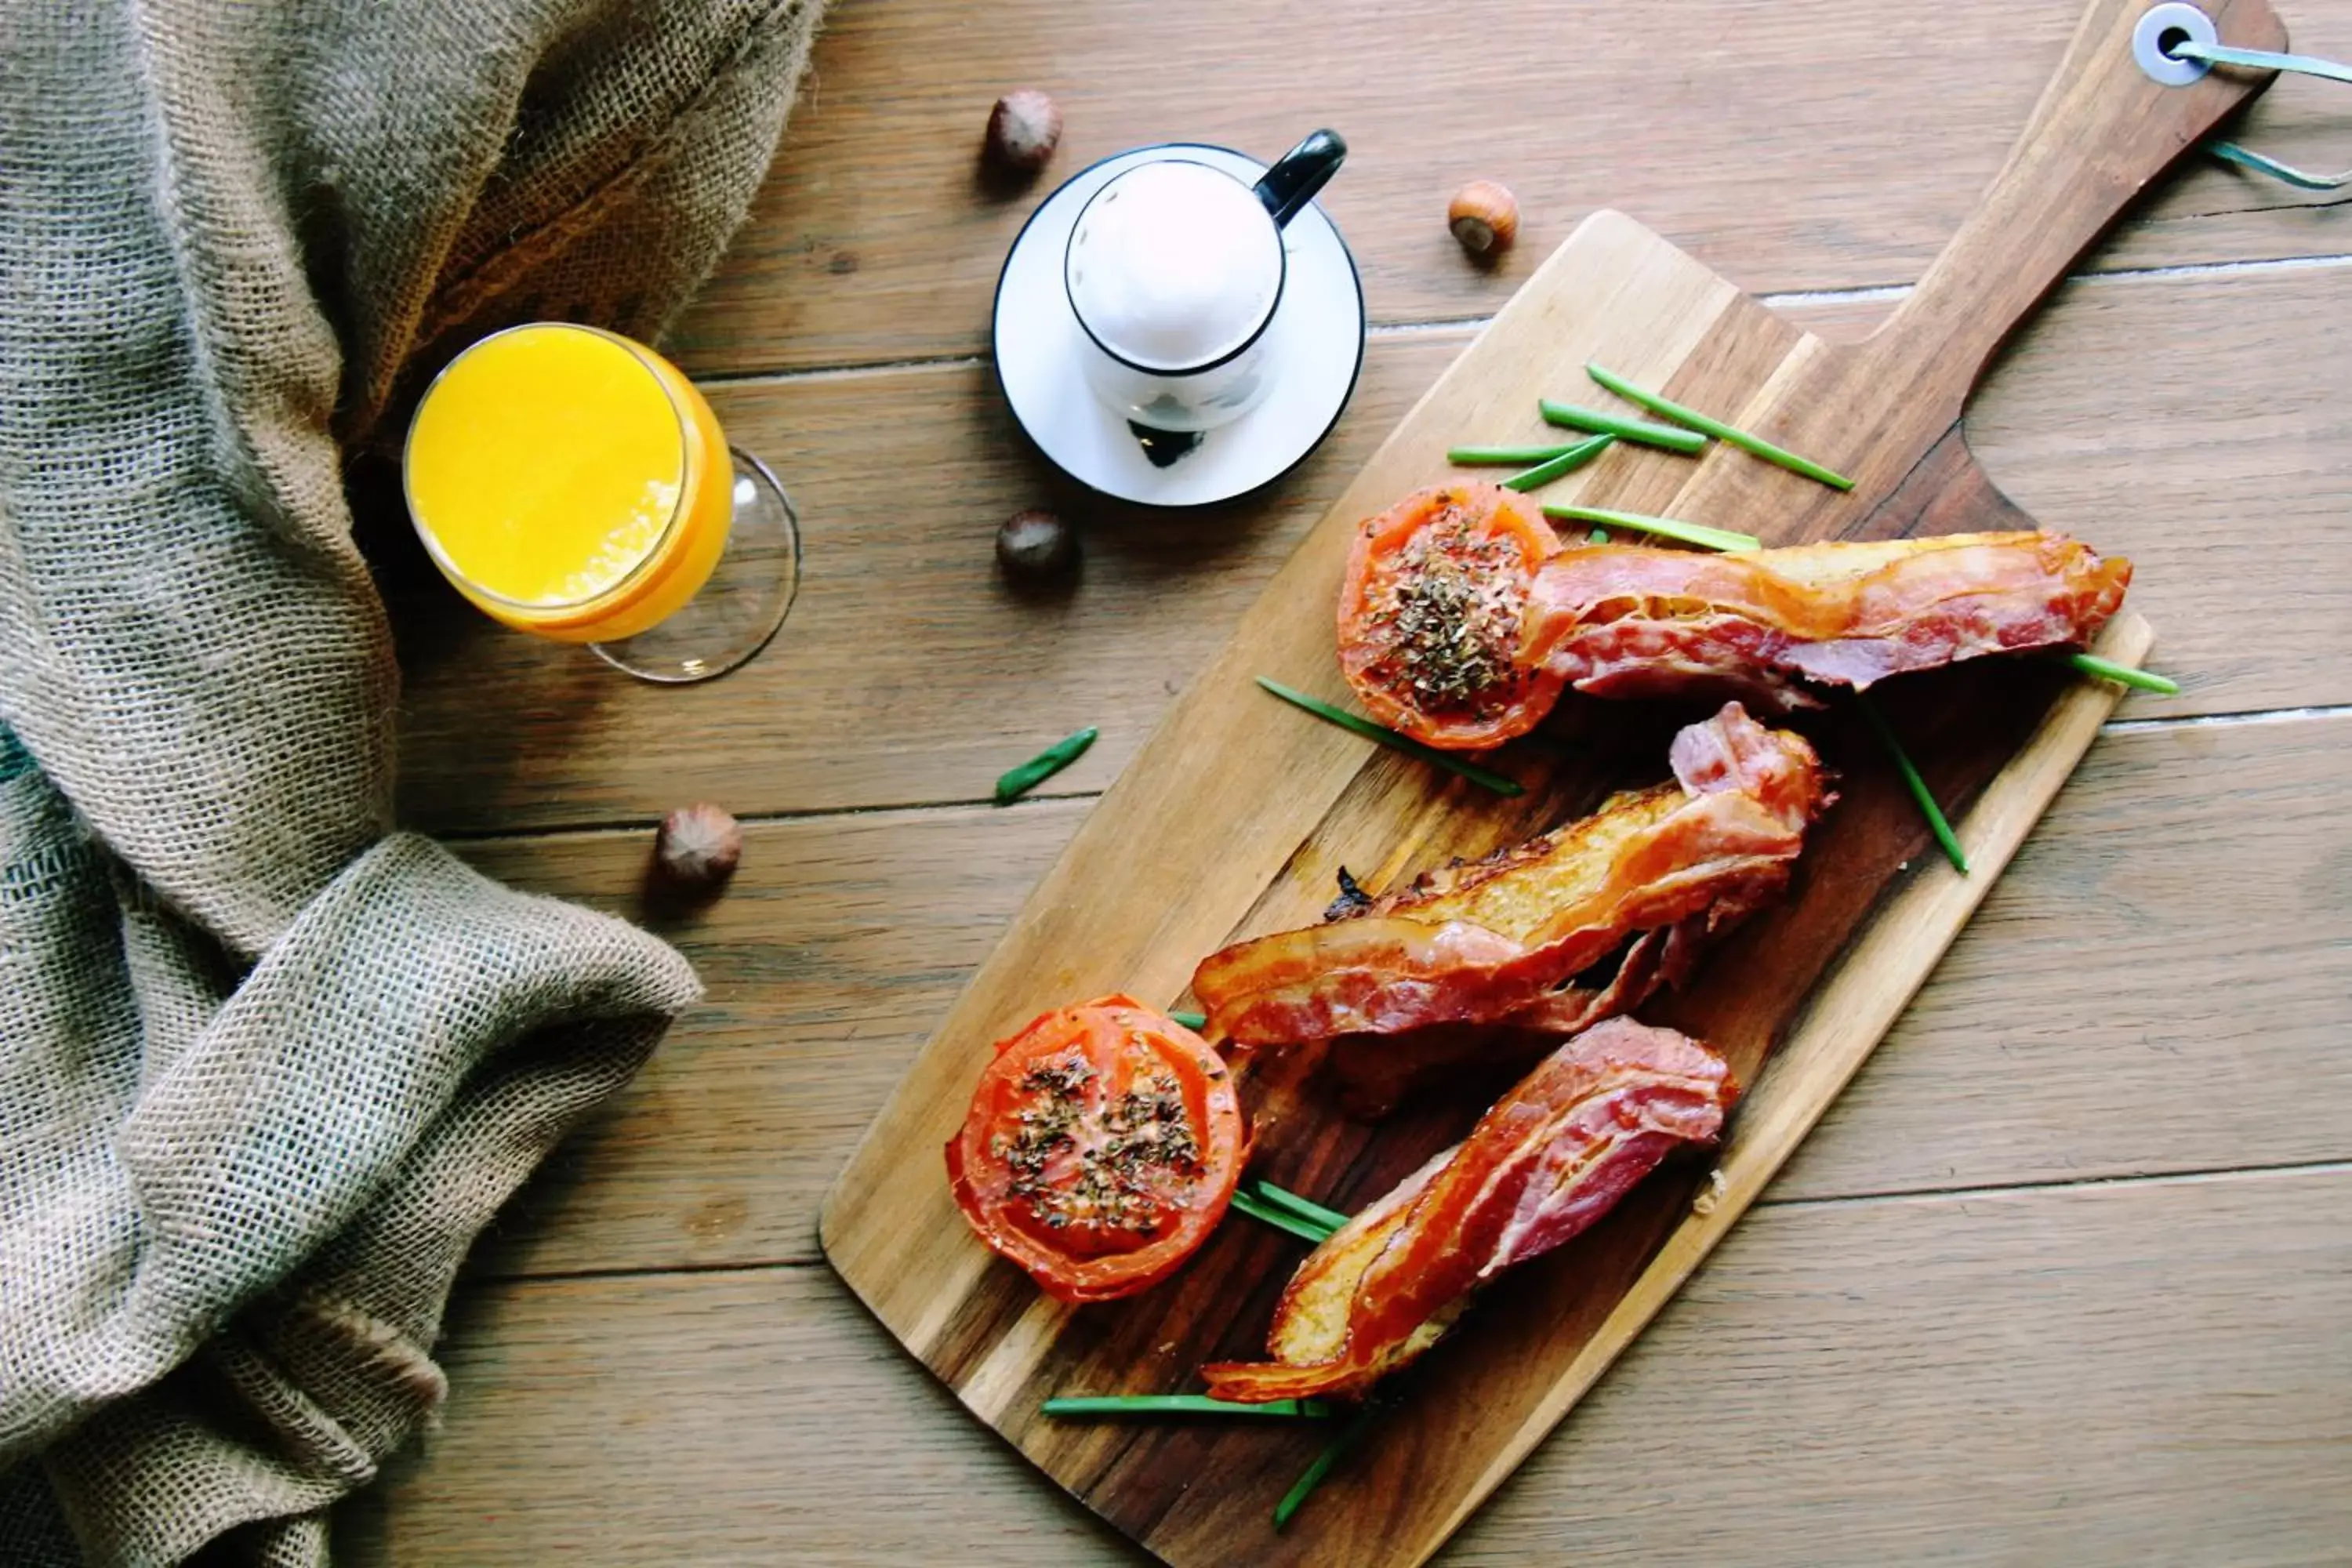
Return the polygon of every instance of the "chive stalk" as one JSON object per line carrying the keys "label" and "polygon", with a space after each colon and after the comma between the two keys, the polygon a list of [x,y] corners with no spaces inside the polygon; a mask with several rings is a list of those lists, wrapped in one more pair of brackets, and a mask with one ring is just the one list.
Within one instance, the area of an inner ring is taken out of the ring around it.
{"label": "chive stalk", "polygon": [[1208,1016],[1202,1012],[1188,1010],[1172,1010],[1168,1015],[1171,1021],[1196,1031],[1205,1027]]}
{"label": "chive stalk", "polygon": [[1328,1442],[1276,1505],[1273,1514],[1273,1527],[1277,1531],[1284,1529],[1309,1496],[1369,1429],[1376,1409],[1369,1404]]}
{"label": "chive stalk", "polygon": [[1525,492],[1554,480],[1586,465],[1615,442],[1616,436],[1602,433],[1577,444],[1551,458],[1512,475],[1499,481],[1504,488]]}
{"label": "chive stalk", "polygon": [[1558,426],[1614,436],[1629,441],[1688,455],[1698,454],[1706,446],[1706,437],[1694,431],[1625,418],[1580,405],[1548,399],[1539,399],[1539,412],[1546,422]]}
{"label": "chive stalk", "polygon": [[1230,1201],[1231,1207],[1261,1222],[1319,1247],[1331,1232],[1318,1224],[1260,1199],[1246,1189],[1236,1189]]}
{"label": "chive stalk", "polygon": [[1286,1210],[1329,1231],[1336,1231],[1349,1222],[1349,1216],[1291,1193],[1261,1178],[1254,1184],[1254,1194],[1263,1202]]}
{"label": "chive stalk", "polygon": [[1255,1404],[1222,1400],[1204,1394],[1128,1395],[1049,1397],[1039,1406],[1043,1415],[1055,1417],[1140,1415],[1163,1414],[1322,1419],[1333,1415],[1331,1406],[1322,1401],[1290,1399]]}
{"label": "chive stalk", "polygon": [[2175,59],[2189,59],[2255,69],[2293,71],[2352,84],[2352,66],[2310,56],[2254,49],[2185,38],[2161,49],[2163,53]]}
{"label": "chive stalk", "polygon": [[1091,725],[1066,737],[1029,760],[1006,772],[995,783],[994,796],[997,804],[1004,804],[1019,797],[1078,758],[1096,740],[1099,731]]}
{"label": "chive stalk", "polygon": [[1640,531],[1721,552],[1742,552],[1761,549],[1761,541],[1755,536],[1670,518],[1572,505],[1547,505],[1542,509],[1545,516],[1552,520],[1601,523]]}
{"label": "chive stalk", "polygon": [[2068,656],[2068,662],[2078,671],[2088,676],[2111,680],[2128,687],[2165,696],[2179,695],[2179,683],[2164,676],[2112,661],[2087,653],[2076,652]]}
{"label": "chive stalk", "polygon": [[1967,856],[1954,830],[1918,771],[1877,709],[1862,693],[1856,692],[1857,705],[1892,757],[1907,787],[1927,819],[1931,831],[1956,868],[1965,876],[1970,871]]}
{"label": "chive stalk", "polygon": [[1853,489],[1853,479],[1751,434],[1642,388],[1594,362],[1586,366],[1591,378],[1611,392],[1651,412],[1720,439],[1770,462],[1843,491]]}
{"label": "chive stalk", "polygon": [[2320,192],[2337,192],[2352,182],[2352,171],[2333,174],[2313,173],[2278,160],[2237,143],[2224,141],[2209,144],[2209,151],[2222,160],[2258,171],[2299,189]]}
{"label": "chive stalk", "polygon": [[1458,466],[1500,466],[1517,467],[1551,461],[1575,449],[1581,441],[1558,445],[1511,447],[1460,447],[1450,448],[1446,454],[1446,461]]}
{"label": "chive stalk", "polygon": [[1352,733],[1436,765],[1509,798],[1525,794],[1521,784],[1265,677],[1256,677],[1257,683],[1268,692]]}

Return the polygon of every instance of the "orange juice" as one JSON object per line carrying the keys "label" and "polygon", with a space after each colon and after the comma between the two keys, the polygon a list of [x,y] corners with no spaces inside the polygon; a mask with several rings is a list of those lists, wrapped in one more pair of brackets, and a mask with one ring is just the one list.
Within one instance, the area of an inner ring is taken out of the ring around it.
{"label": "orange juice", "polygon": [[421,401],[408,435],[403,471],[408,504],[419,533],[442,573],[470,602],[504,625],[571,643],[614,641],[646,631],[678,609],[702,587],[723,552],[732,513],[730,461],[721,428],[701,394],[668,362],[644,345],[594,328],[539,322],[505,330],[471,345],[441,373]]}

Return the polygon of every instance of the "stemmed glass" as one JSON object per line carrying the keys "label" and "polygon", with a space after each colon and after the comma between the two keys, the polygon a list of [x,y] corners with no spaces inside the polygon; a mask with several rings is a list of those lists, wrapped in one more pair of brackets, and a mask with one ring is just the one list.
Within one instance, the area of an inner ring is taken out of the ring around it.
{"label": "stemmed glass", "polygon": [[437,567],[462,595],[501,624],[552,640],[584,644],[613,666],[648,681],[677,685],[707,679],[742,665],[772,638],[796,595],[801,560],[797,514],[780,482],[759,458],[731,447],[705,397],[673,364],[648,346],[599,328],[537,321],[503,330],[470,345],[438,374],[419,403],[404,447],[403,485],[413,522]]}

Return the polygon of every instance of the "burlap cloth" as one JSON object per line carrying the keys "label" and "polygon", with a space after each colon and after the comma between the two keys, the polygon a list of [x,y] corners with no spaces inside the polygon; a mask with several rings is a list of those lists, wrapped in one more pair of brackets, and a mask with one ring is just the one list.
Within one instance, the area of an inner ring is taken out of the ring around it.
{"label": "burlap cloth", "polygon": [[0,1564],[174,1563],[215,1542],[206,1560],[322,1563],[328,1509],[427,1417],[445,1390],[431,1352],[451,1281],[472,1238],[573,1120],[625,1080],[698,987],[676,953],[622,922],[501,889],[390,820],[395,675],[384,616],[352,538],[340,451],[395,422],[415,379],[474,334],[517,319],[562,316],[653,338],[716,258],[769,162],[808,49],[818,0],[0,0],[0,716],[16,739],[0,741]]}

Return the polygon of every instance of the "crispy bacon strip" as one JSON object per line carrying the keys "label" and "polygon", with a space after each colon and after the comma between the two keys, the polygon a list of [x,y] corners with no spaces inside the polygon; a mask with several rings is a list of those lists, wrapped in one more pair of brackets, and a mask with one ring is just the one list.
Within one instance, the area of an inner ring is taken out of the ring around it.
{"label": "crispy bacon strip", "polygon": [[1571,983],[1542,994],[1536,1002],[1493,1023],[1442,1023],[1393,1035],[1345,1034],[1332,1039],[1325,1064],[1347,1112],[1365,1120],[1383,1117],[1423,1087],[1474,1074],[1474,1081],[1506,1071],[1524,1071],[1569,1037],[1606,1018],[1631,1013],[1655,992],[1681,984],[1712,935],[1708,914],[1643,932],[1634,937],[1606,980],[1591,984]]}
{"label": "crispy bacon strip", "polygon": [[1436,874],[1349,919],[1237,943],[1202,962],[1192,987],[1215,1027],[1241,1045],[1284,1045],[1359,1034],[1396,1035],[1434,1025],[1497,1023],[1546,1003],[1546,994],[1617,950],[1630,934],[1699,921],[1714,931],[1779,894],[1802,846],[1804,829],[1831,801],[1818,757],[1801,736],[1762,729],[1736,703],[1677,736],[1670,752],[1678,781],[1611,801],[1599,814],[1486,860]]}
{"label": "crispy bacon strip", "polygon": [[1441,1154],[1320,1245],[1300,1266],[1277,1305],[1265,1363],[1213,1363],[1202,1370],[1213,1395],[1250,1404],[1293,1397],[1357,1394],[1429,1348],[1458,1315],[1470,1290],[1512,1266],[1562,1244],[1598,1219],[1677,1144],[1715,1141],[1738,1091],[1722,1058],[1686,1036],[1620,1018],[1599,1024],[1563,1046],[1486,1114],[1464,1142]]}
{"label": "crispy bacon strip", "polygon": [[1528,586],[1518,661],[1589,694],[1608,698],[1736,693],[1776,711],[1818,705],[1803,681],[1863,689],[1889,676],[1946,665],[1986,654],[2087,644],[2121,605],[2132,574],[2128,560],[2104,560],[2081,542],[2042,531],[1870,542],[1835,542],[1724,555],[1614,544],[1568,548],[1548,558]]}
{"label": "crispy bacon strip", "polygon": [[[1743,699],[1769,712],[1819,705],[1807,682],[1863,688],[1885,678],[1994,653],[2087,644],[2121,604],[2132,568],[2054,532],[2018,531],[1873,542],[1843,542],[1727,554],[1619,544],[1561,547],[1524,501],[1491,486],[1465,485],[1414,493],[1358,531],[1339,602],[1339,664],[1353,690],[1375,718],[1428,744],[1454,749],[1488,749],[1536,727],[1567,688],[1610,699],[1696,694]],[[1516,618],[1515,639],[1498,622]]]}

